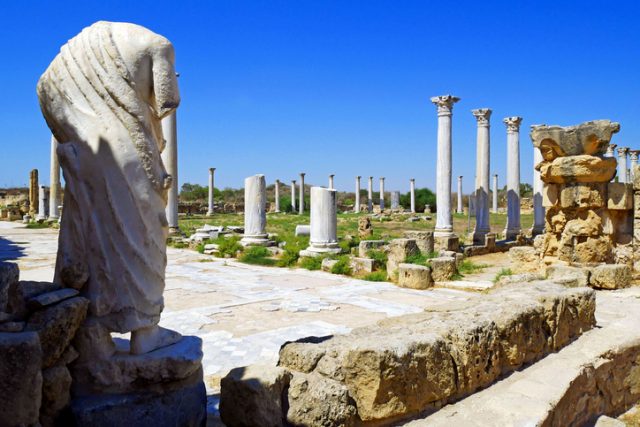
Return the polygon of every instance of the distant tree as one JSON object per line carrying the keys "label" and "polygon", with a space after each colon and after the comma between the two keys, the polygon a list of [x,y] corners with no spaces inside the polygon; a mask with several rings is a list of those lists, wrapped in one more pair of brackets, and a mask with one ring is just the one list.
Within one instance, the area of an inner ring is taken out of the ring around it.
{"label": "distant tree", "polygon": [[533,193],[533,189],[531,185],[532,184],[525,183],[521,183],[520,186],[520,196],[523,197],[532,197]]}
{"label": "distant tree", "polygon": [[[436,196],[430,189],[426,188],[415,189],[415,195],[416,211],[420,212],[424,211],[425,205],[430,205],[432,210],[436,211]],[[400,200],[400,204],[405,208],[410,209],[410,193],[406,193],[401,195]]]}

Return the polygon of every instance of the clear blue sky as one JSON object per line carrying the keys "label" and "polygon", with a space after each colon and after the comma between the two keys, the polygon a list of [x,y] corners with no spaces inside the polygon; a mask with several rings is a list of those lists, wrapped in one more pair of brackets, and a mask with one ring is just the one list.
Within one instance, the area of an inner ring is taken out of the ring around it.
{"label": "clear blue sky", "polygon": [[616,143],[640,148],[640,2],[460,1],[132,1],[3,1],[0,23],[3,57],[0,75],[3,103],[1,118],[3,145],[0,186],[26,185],[30,168],[39,168],[42,182],[49,184],[49,132],[40,113],[35,90],[37,80],[63,43],[96,20],[126,21],[140,24],[170,39],[175,44],[182,100],[178,113],[180,182],[207,183],[207,167],[216,167],[216,186],[240,187],[245,176],[263,172],[271,183],[277,178],[287,183],[301,171],[307,171],[307,182],[326,185],[328,173],[335,173],[337,188],[351,191],[355,175],[387,176],[386,189],[407,191],[409,178],[416,177],[418,187],[435,187],[436,111],[428,98],[449,93],[461,97],[453,116],[453,174],[465,176],[465,192],[470,191],[474,174],[476,125],[470,109],[492,107],[491,168],[504,185],[506,131],[501,119],[515,114],[524,117],[521,135],[522,182],[531,182],[532,151],[528,126],[540,123],[569,125],[592,119],[607,118],[621,122],[621,132],[613,138]]}

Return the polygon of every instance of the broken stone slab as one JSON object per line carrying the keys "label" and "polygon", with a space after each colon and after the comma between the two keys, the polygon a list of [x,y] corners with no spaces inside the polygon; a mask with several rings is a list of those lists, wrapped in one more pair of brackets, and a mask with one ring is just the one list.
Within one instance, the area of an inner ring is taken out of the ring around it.
{"label": "broken stone slab", "polygon": [[19,269],[16,263],[0,261],[0,312],[3,312],[7,310],[9,295],[9,289],[17,284],[19,280]]}
{"label": "broken stone slab", "polygon": [[34,313],[29,318],[25,330],[37,332],[39,336],[43,354],[43,368],[47,368],[53,365],[60,357],[71,342],[74,337],[77,330],[85,319],[89,305],[89,300],[82,297],[76,297],[62,301],[55,305],[47,307]]}
{"label": "broken stone slab", "polygon": [[375,261],[370,258],[352,257],[350,260],[350,266],[354,275],[369,273],[373,272],[375,268]]}
{"label": "broken stone slab", "polygon": [[538,125],[532,126],[530,135],[534,146],[540,150],[545,160],[552,160],[557,157],[583,155],[581,154],[596,155],[604,155],[613,134],[617,133],[620,129],[620,124],[609,120],[595,120],[582,123],[578,125],[563,127],[555,125]]}
{"label": "broken stone slab", "polygon": [[361,258],[367,258],[369,250],[379,250],[387,243],[383,240],[364,240],[359,243],[358,252],[358,256]]}
{"label": "broken stone slab", "polygon": [[34,332],[24,332],[22,333],[0,333],[0,396],[0,426],[10,426],[37,425],[41,405],[42,377],[41,369],[43,357],[38,334]]}
{"label": "broken stone slab", "polygon": [[597,289],[622,289],[630,286],[631,278],[631,269],[628,265],[620,264],[605,264],[592,268],[589,280],[591,286]]}
{"label": "broken stone slab", "polygon": [[431,276],[434,282],[442,282],[451,280],[457,273],[457,267],[456,258],[450,257],[437,257],[429,260],[431,267]]}
{"label": "broken stone slab", "polygon": [[570,287],[580,287],[589,286],[589,282],[590,270],[585,268],[561,265],[553,265],[546,268],[546,278],[555,283]]}
{"label": "broken stone slab", "polygon": [[459,241],[459,237],[454,235],[455,236],[442,236],[434,237],[434,247],[435,251],[451,251],[458,252],[460,245]]}
{"label": "broken stone slab", "polygon": [[612,210],[629,210],[633,209],[633,191],[631,185],[619,182],[617,183],[611,182],[607,184],[607,209]]}
{"label": "broken stone slab", "polygon": [[55,304],[59,302],[79,295],[79,291],[71,288],[65,288],[42,294],[39,295],[28,300],[27,307],[32,310],[37,310],[42,308],[48,306]]}
{"label": "broken stone slab", "polygon": [[206,424],[206,390],[203,381],[201,381],[194,384],[190,384],[164,391],[157,392],[152,390],[120,394],[112,394],[74,398],[71,404],[71,410],[75,424],[81,426],[104,427],[111,427],[119,425],[166,427],[200,427]]}
{"label": "broken stone slab", "polygon": [[310,232],[311,228],[310,225],[297,225],[295,229],[295,236],[310,236]]}
{"label": "broken stone slab", "polygon": [[[396,317],[383,320],[374,325],[355,329],[349,334],[286,344],[281,348],[279,366],[303,373],[314,373],[342,384],[348,389],[349,397],[355,401],[360,420],[367,422],[389,423],[439,408],[446,403],[455,401],[493,383],[500,377],[563,347],[595,325],[595,292],[588,288],[568,288],[550,283],[532,283],[525,286],[506,286],[473,301],[442,306],[433,311]],[[320,393],[313,387],[299,393]]]}
{"label": "broken stone slab", "polygon": [[430,254],[434,252],[434,240],[433,231],[423,230],[409,230],[404,232],[404,238],[410,239],[414,239],[418,247],[422,253],[426,255]]}
{"label": "broken stone slab", "polygon": [[27,303],[28,300],[41,294],[61,289],[60,285],[48,282],[30,281],[19,281],[9,289],[9,296],[8,311],[13,314],[18,318],[22,318],[28,314]]}
{"label": "broken stone slab", "polygon": [[604,207],[607,202],[607,183],[578,183],[572,184],[561,185],[560,188],[559,200],[561,208],[599,208]]}
{"label": "broken stone slab", "polygon": [[42,371],[43,380],[42,393],[42,408],[40,414],[40,422],[43,427],[52,427],[61,424],[58,420],[61,411],[70,404],[70,390],[72,381],[71,374],[65,365],[55,365]]}
{"label": "broken stone slab", "polygon": [[426,266],[403,263],[399,265],[398,272],[398,286],[406,288],[417,289],[427,289],[433,286],[433,280],[431,276],[431,268]]}
{"label": "broken stone slab", "polygon": [[509,249],[509,256],[513,272],[517,273],[536,272],[540,267],[540,261],[539,256],[535,248],[530,246],[517,246]]}
{"label": "broken stone slab", "polygon": [[331,272],[332,268],[338,263],[338,260],[336,260],[328,258],[324,258],[321,262],[321,270],[327,272]]}
{"label": "broken stone slab", "polygon": [[292,376],[290,372],[283,368],[264,365],[252,365],[247,367],[235,368],[221,380],[220,413],[221,419],[227,427],[238,427],[254,425],[259,426],[286,426],[285,415],[286,408],[282,406]]}
{"label": "broken stone slab", "polygon": [[615,158],[609,157],[599,157],[588,155],[577,155],[579,156],[559,157],[551,162],[543,162],[540,167],[540,179],[546,183],[555,183],[559,184],[568,183],[606,183],[612,180],[616,173],[617,169],[617,162]]}
{"label": "broken stone slab", "polygon": [[386,268],[389,279],[396,273],[399,265],[405,262],[408,257],[419,254],[420,251],[415,240],[413,239],[406,239],[403,238],[399,239],[394,239],[390,241],[387,254],[387,263]]}

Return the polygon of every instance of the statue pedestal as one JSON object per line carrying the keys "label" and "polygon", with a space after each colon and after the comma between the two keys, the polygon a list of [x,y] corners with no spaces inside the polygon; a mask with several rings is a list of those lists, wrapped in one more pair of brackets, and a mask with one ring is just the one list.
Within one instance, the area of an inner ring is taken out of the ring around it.
{"label": "statue pedestal", "polygon": [[[93,359],[81,356],[72,368],[73,384],[71,410],[75,423],[79,426],[145,425],[162,426],[200,426],[206,422],[206,393],[201,362],[202,358],[202,341],[197,337],[185,336],[178,343],[139,355],[129,355],[129,340],[114,338],[115,347],[112,356]],[[77,338],[81,340],[86,338],[89,334],[81,334]],[[81,348],[84,343],[78,343]]]}

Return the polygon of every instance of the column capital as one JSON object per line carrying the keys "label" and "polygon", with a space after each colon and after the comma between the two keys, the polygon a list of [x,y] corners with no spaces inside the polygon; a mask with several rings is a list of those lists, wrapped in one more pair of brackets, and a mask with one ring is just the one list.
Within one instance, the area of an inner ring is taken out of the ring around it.
{"label": "column capital", "polygon": [[294,184],[298,181],[295,180],[290,181]]}
{"label": "column capital", "polygon": [[489,126],[490,116],[491,116],[492,110],[488,108],[479,108],[481,109],[477,109],[471,110],[472,113],[476,118],[478,126],[482,127],[485,126]]}
{"label": "column capital", "polygon": [[385,179],[385,177],[380,177],[380,181],[384,181]]}
{"label": "column capital", "polygon": [[522,121],[522,117],[516,116],[512,116],[510,117],[504,118],[503,121],[505,124],[507,128],[507,132],[510,133],[515,133],[519,132],[519,129]]}
{"label": "column capital", "polygon": [[459,178],[457,179],[462,180],[463,178],[463,176],[461,175],[457,177]]}
{"label": "column capital", "polygon": [[617,149],[618,155],[619,157],[623,157],[626,156],[629,151],[629,148],[627,147],[620,147],[618,148]]}
{"label": "column capital", "polygon": [[411,178],[410,181],[411,182],[415,182],[415,178]]}
{"label": "column capital", "polygon": [[437,111],[439,116],[450,116],[452,113],[453,104],[459,101],[461,98],[450,95],[439,96],[431,97],[429,100],[437,106]]}
{"label": "column capital", "polygon": [[372,180],[373,178],[373,176],[369,176],[369,178],[367,179]]}
{"label": "column capital", "polygon": [[209,168],[209,172],[212,173],[214,172],[216,168]]}
{"label": "column capital", "polygon": [[305,178],[303,177],[307,174],[302,172],[299,174],[301,178]]}
{"label": "column capital", "polygon": [[637,161],[639,157],[640,151],[640,150],[629,150],[629,152],[630,160],[635,161]]}
{"label": "column capital", "polygon": [[329,177],[332,178],[336,175],[334,174],[330,174]]}
{"label": "column capital", "polygon": [[608,144],[606,151],[609,154],[614,154],[614,151],[617,146],[617,144],[609,143],[611,144]]}
{"label": "column capital", "polygon": [[356,179],[359,180],[361,179],[361,176],[356,176]]}
{"label": "column capital", "polygon": [[279,184],[280,182],[278,178],[277,180],[276,178],[275,183]]}

